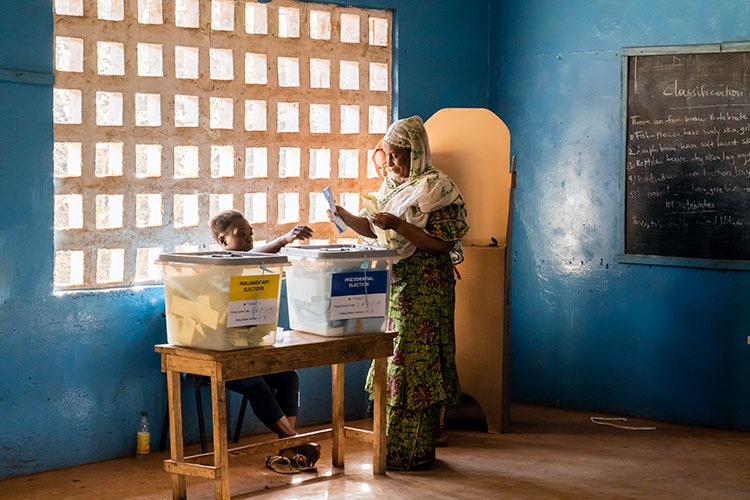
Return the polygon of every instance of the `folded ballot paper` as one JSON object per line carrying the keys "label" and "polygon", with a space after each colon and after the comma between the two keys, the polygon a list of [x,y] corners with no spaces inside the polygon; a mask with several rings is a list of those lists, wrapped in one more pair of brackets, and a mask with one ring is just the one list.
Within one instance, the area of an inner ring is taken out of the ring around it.
{"label": "folded ballot paper", "polygon": [[332,215],[332,220],[337,228],[339,233],[342,233],[348,228],[341,217],[335,215],[335,204],[333,195],[331,191],[330,186],[328,186],[322,191],[329,205]]}
{"label": "folded ballot paper", "polygon": [[[380,212],[377,207],[377,200],[375,196],[367,194],[362,194],[363,206],[366,214],[368,215]],[[390,238],[390,230],[384,230],[379,228],[373,224],[370,225],[377,238],[379,246],[386,248],[389,248]]]}

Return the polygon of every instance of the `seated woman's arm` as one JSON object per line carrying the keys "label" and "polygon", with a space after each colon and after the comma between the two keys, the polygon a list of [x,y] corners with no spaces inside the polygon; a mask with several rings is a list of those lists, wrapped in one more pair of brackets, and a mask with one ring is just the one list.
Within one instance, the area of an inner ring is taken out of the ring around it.
{"label": "seated woman's arm", "polygon": [[408,240],[415,246],[420,249],[433,254],[442,254],[449,253],[456,243],[453,241],[445,241],[430,235],[425,230],[405,221],[394,215],[386,212],[382,212],[371,215],[370,219],[374,225],[384,230],[389,229],[393,230]]}
{"label": "seated woman's arm", "polygon": [[297,225],[292,230],[285,234],[266,244],[259,247],[253,248],[253,251],[264,253],[276,253],[283,247],[297,239],[303,240],[311,238],[313,235],[313,231],[310,227],[303,225]]}

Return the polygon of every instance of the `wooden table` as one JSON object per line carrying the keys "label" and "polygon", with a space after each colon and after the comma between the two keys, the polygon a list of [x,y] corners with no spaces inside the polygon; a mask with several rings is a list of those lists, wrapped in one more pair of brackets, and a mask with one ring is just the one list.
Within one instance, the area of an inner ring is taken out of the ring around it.
{"label": "wooden table", "polygon": [[[155,351],[161,354],[161,369],[167,376],[169,408],[170,458],[164,462],[164,469],[171,474],[173,499],[186,499],[186,476],[195,476],[215,480],[215,499],[230,499],[228,461],[228,452],[241,449],[252,455],[259,447],[271,444],[284,448],[327,438],[332,438],[332,463],[336,468],[344,465],[344,436],[373,444],[373,474],[385,474],[385,382],[386,358],[392,354],[394,333],[375,333],[342,337],[326,337],[288,330],[284,335],[284,341],[273,346],[227,351],[210,351],[167,344],[155,345]],[[323,365],[332,365],[332,427],[295,436],[228,449],[225,391],[225,381]],[[181,372],[210,377],[213,427],[213,452],[185,457],[182,431]],[[368,431],[344,426],[344,363],[374,359],[374,394],[373,431]],[[213,465],[201,465],[196,460],[213,455]]]}

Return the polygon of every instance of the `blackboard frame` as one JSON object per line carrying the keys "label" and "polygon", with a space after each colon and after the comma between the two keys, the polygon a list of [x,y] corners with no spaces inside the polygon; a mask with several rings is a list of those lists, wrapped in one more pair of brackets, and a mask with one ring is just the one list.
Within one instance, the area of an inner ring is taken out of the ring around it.
{"label": "blackboard frame", "polygon": [[618,244],[619,254],[615,257],[620,263],[652,265],[737,270],[750,270],[750,260],[732,260],[674,257],[655,255],[626,254],[625,249],[626,174],[627,156],[627,148],[628,74],[628,65],[630,57],[636,56],[736,52],[750,52],[750,41],[736,41],[711,44],[669,46],[623,47],[621,53],[621,77],[622,85],[621,108],[621,134],[622,138],[620,156],[622,162],[619,166],[619,179],[620,205],[618,215]]}

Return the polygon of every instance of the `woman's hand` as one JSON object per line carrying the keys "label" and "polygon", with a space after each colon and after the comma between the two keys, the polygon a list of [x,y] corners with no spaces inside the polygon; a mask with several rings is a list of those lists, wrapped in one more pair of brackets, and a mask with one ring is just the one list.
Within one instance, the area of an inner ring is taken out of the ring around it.
{"label": "woman's hand", "polygon": [[312,238],[313,234],[313,230],[309,227],[304,225],[297,225],[290,231],[283,236],[285,243],[289,244],[298,239],[300,240]]}
{"label": "woman's hand", "polygon": [[334,214],[340,217],[346,225],[360,235],[370,238],[375,238],[375,234],[373,233],[367,218],[361,217],[354,215],[339,205],[335,205],[335,209],[332,213],[330,209],[326,211],[330,221]]}
{"label": "woman's hand", "polygon": [[328,219],[332,222],[333,214],[338,216],[348,225],[346,226],[351,226],[350,222],[351,222],[354,215],[339,205],[335,205],[335,212],[332,212],[329,208],[327,211]]}
{"label": "woman's hand", "polygon": [[386,212],[377,212],[379,213],[372,214],[368,217],[373,224],[377,227],[384,230],[397,230],[403,221],[398,217],[390,213]]}

